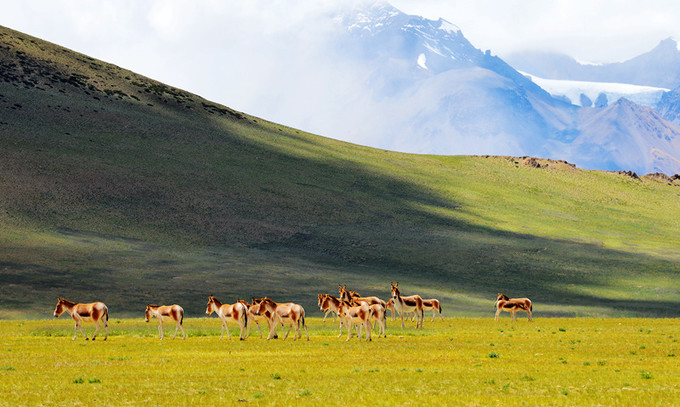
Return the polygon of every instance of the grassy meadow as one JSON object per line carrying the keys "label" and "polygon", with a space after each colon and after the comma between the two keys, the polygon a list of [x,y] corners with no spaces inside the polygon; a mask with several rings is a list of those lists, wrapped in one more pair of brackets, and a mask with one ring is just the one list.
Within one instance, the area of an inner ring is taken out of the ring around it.
{"label": "grassy meadow", "polygon": [[[255,331],[246,341],[219,339],[220,320],[213,318],[185,319],[186,340],[158,339],[156,321],[145,324],[142,319],[110,319],[109,340],[86,341],[81,337],[72,342],[73,327],[70,319],[18,321],[0,321],[0,405],[243,405],[400,405],[677,405],[680,394],[680,367],[676,355],[680,355],[680,323],[677,319],[539,318],[530,323],[523,319],[512,323],[506,313],[500,323],[488,318],[447,318],[425,323],[425,329],[416,331],[411,322],[405,329],[388,319],[388,336],[368,343],[337,336],[336,323],[308,318],[310,341],[261,340]],[[91,323],[84,328],[91,337]],[[239,331],[232,326],[232,339]]]}

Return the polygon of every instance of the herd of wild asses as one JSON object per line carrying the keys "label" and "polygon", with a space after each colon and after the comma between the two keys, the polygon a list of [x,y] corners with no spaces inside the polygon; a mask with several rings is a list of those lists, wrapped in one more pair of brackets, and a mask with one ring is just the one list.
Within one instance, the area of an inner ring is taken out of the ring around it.
{"label": "herd of wild asses", "polygon": [[[416,320],[416,328],[423,328],[424,311],[433,311],[432,320],[438,315],[443,320],[441,302],[436,299],[424,299],[418,295],[402,296],[397,283],[391,283],[391,297],[387,302],[375,296],[364,297],[353,290],[348,290],[346,285],[338,285],[339,293],[338,297],[326,293],[318,295],[318,306],[324,314],[324,323],[329,313],[340,320],[340,338],[344,326],[348,333],[347,340],[352,338],[352,328],[356,326],[357,336],[361,341],[363,329],[366,340],[371,341],[371,330],[379,328],[378,337],[385,337],[386,317],[387,310],[391,311],[392,321],[399,315],[404,329],[404,317],[414,314],[411,318]],[[283,339],[287,338],[291,328],[295,328],[294,341],[301,337],[303,328],[308,341],[309,336],[305,320],[305,310],[301,305],[294,303],[277,303],[268,297],[252,298],[250,303],[240,299],[234,304],[224,304],[210,294],[205,312],[209,316],[214,312],[222,322],[221,340],[226,330],[229,339],[231,339],[227,323],[231,321],[236,322],[240,328],[239,339],[243,340],[247,338],[254,322],[262,339],[262,334],[259,323],[266,322],[269,329],[267,339],[277,338],[277,328],[280,323],[282,327],[288,326]],[[75,322],[74,341],[79,329],[85,339],[89,339],[82,328],[82,321],[92,321],[97,325],[91,340],[95,340],[102,321],[105,331],[105,341],[108,336],[108,323],[109,315],[107,306],[103,302],[85,303],[75,303],[59,297],[53,316],[58,317],[65,311],[69,313]],[[163,306],[148,304],[145,311],[145,321],[149,322],[151,318],[156,317],[159,323],[160,340],[164,338],[163,321],[175,321],[174,339],[180,329],[185,340],[186,336],[183,327],[184,309],[176,304]],[[499,320],[500,311],[510,312],[514,321],[518,310],[526,312],[530,321],[532,320],[532,302],[527,298],[510,298],[499,292],[496,302],[495,320]]]}

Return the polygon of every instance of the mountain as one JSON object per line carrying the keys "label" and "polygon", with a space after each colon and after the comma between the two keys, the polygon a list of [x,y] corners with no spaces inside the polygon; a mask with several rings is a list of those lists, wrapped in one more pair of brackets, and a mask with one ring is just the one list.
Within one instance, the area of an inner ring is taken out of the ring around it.
{"label": "mountain", "polygon": [[570,57],[562,54],[542,52],[522,52],[513,54],[506,57],[507,62],[517,69],[547,79],[574,80],[579,81],[621,83],[671,89],[680,86],[680,51],[677,41],[672,38],[667,38],[659,43],[655,48],[648,52],[623,62],[600,64],[589,64],[581,63]]}
{"label": "mountain", "polygon": [[[296,86],[296,93],[289,85],[270,84],[275,94],[288,102],[272,104],[270,93],[255,99],[250,106],[269,118],[335,138],[374,147],[407,152],[450,154],[540,154],[541,140],[545,138],[559,139],[571,128],[577,109],[562,101],[557,100],[497,57],[474,47],[456,26],[442,19],[432,20],[405,14],[386,3],[380,2],[343,11],[332,16],[332,36],[318,41],[324,45],[307,50],[297,75],[330,85],[324,86]],[[331,73],[319,80],[328,65]],[[324,69],[317,69],[318,61],[324,61]],[[313,72],[306,73],[307,67],[313,67]]]}
{"label": "mountain", "polygon": [[[556,93],[554,88],[563,85],[552,82],[552,89],[543,81],[533,81],[490,52],[475,48],[456,25],[442,19],[432,20],[403,13],[386,3],[376,2],[330,13],[328,24],[315,24],[327,27],[303,53],[296,54],[295,67],[290,76],[297,79],[266,83],[265,92],[255,95],[247,108],[273,120],[335,138],[373,147],[404,152],[430,154],[477,154],[549,156],[558,159],[568,158],[577,165],[595,169],[628,170],[644,173],[660,170],[671,175],[680,171],[674,160],[652,162],[637,160],[638,156],[625,157],[609,149],[597,150],[608,154],[599,162],[569,152],[582,150],[568,145],[580,135],[584,115],[573,99],[565,100],[564,93]],[[599,85],[585,85],[578,89],[579,105],[603,107],[616,101],[615,95],[625,96],[636,102],[656,103],[666,89]],[[638,137],[620,140],[622,145],[646,141],[642,150],[647,151],[655,144],[656,134],[623,127],[615,136],[627,138],[636,133]],[[665,153],[677,159],[675,149]],[[643,121],[656,121],[659,117],[646,117]],[[293,27],[293,31],[304,31],[306,27]],[[627,121],[622,127],[637,126]],[[299,38],[313,37],[310,32]],[[616,129],[603,123],[602,128]],[[652,114],[643,110],[638,115]]]}
{"label": "mountain", "polygon": [[583,109],[579,135],[567,145],[557,147],[554,153],[568,160],[578,157],[579,162],[586,166],[594,166],[614,170],[623,166],[629,168],[644,168],[649,172],[665,172],[670,168],[680,170],[680,130],[664,120],[650,108],[640,106],[624,98],[607,107],[600,109]]}
{"label": "mountain", "polygon": [[362,52],[364,64],[372,67],[372,84],[371,95],[378,103],[377,108],[394,112],[397,119],[389,130],[389,136],[380,147],[412,152],[433,153],[519,154],[540,152],[532,149],[545,138],[558,138],[569,125],[570,108],[521,75],[500,59],[473,47],[458,28],[443,19],[435,21],[404,14],[386,4],[378,4],[367,11],[362,9],[344,17],[341,24],[348,29],[347,43]]}
{"label": "mountain", "polygon": [[680,126],[680,88],[677,88],[663,94],[661,98],[654,107],[655,111],[665,120],[676,126]]}
{"label": "mountain", "polygon": [[227,301],[263,295],[301,303],[312,315],[318,292],[333,292],[340,282],[366,295],[389,296],[389,281],[399,281],[405,292],[442,299],[445,316],[489,315],[497,290],[532,297],[537,315],[677,315],[680,244],[677,229],[679,179],[660,176],[634,178],[626,174],[581,170],[567,163],[535,158],[412,155],[365,147],[310,134],[237,111],[172,86],[0,26],[0,282],[0,314],[1,318],[50,317],[57,295],[81,302],[100,300],[108,304],[112,319],[140,315],[147,303],[180,303],[190,317],[203,315],[208,294]]}

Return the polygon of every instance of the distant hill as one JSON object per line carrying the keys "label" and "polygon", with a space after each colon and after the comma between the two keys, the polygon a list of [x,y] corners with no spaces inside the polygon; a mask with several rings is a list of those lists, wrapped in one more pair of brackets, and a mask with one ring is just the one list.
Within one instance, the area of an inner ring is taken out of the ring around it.
{"label": "distant hill", "polygon": [[[602,109],[582,109],[578,135],[567,144],[555,144],[552,156],[558,156],[572,161],[578,157],[579,162],[587,166],[610,168],[621,166],[625,168],[647,168],[655,172],[665,172],[669,169],[680,169],[680,131],[650,108],[638,105],[624,98]],[[673,154],[668,152],[678,152]]]}
{"label": "distant hill", "polygon": [[317,292],[333,292],[340,282],[369,295],[389,296],[389,281],[399,281],[404,293],[441,298],[446,316],[489,315],[497,291],[533,299],[536,315],[620,315],[678,316],[680,262],[678,223],[680,180],[662,175],[647,176],[582,170],[563,162],[524,157],[411,155],[364,147],[309,134],[236,111],[123,69],[6,28],[0,30],[0,318],[49,317],[58,295],[78,301],[103,300],[109,305],[112,317],[139,316],[147,303],[178,302],[193,316],[202,315],[209,293],[225,301],[262,295],[300,302],[313,314]]}

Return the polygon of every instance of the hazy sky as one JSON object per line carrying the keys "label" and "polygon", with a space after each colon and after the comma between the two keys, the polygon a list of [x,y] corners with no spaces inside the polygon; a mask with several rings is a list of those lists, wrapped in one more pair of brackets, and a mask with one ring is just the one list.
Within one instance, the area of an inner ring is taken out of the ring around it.
{"label": "hazy sky", "polygon": [[586,62],[619,62],[649,51],[662,40],[669,37],[680,38],[680,2],[673,0],[478,0],[470,1],[407,0],[393,0],[392,4],[406,13],[422,15],[431,19],[440,16],[458,25],[471,43],[482,50],[489,49],[500,56],[519,50],[547,50],[561,52]]}
{"label": "hazy sky", "polygon": [[[355,4],[358,0],[8,0],[0,0],[0,24],[124,67],[237,109],[253,113],[251,96],[268,90],[263,88],[278,80],[289,81],[308,50],[323,44],[316,39],[327,23],[330,8]],[[448,0],[392,0],[392,4],[404,12],[434,19],[441,17],[457,25],[474,46],[502,57],[514,51],[530,49],[551,50],[565,53],[585,62],[607,62],[624,60],[650,50],[661,40],[670,36],[680,38],[680,3],[676,0]],[[319,86],[313,80],[295,86]],[[260,78],[271,78],[268,84]]]}
{"label": "hazy sky", "polygon": [[[661,40],[670,36],[680,37],[680,3],[675,0],[467,0],[392,0],[391,4],[409,14],[417,14],[433,19],[441,17],[459,26],[467,38],[479,49],[489,49],[500,56],[517,50],[536,49],[560,51],[580,59],[596,62],[621,61],[649,50]],[[102,54],[127,43],[154,41],[182,42],[189,31],[219,35],[226,32],[267,35],[328,9],[330,5],[358,2],[354,0],[251,0],[246,1],[212,0],[0,0],[0,24],[90,53],[99,50]]]}

